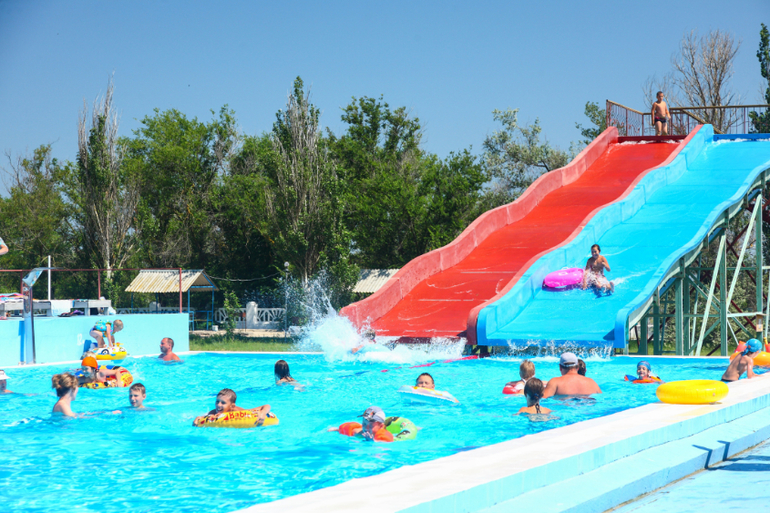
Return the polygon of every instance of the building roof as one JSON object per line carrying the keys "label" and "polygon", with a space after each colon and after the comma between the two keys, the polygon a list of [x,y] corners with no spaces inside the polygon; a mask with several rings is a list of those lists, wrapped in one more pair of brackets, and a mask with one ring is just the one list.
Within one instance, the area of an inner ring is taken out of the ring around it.
{"label": "building roof", "polygon": [[397,273],[399,269],[362,269],[360,273],[359,279],[352,292],[361,293],[373,293],[380,289],[391,277]]}
{"label": "building roof", "polygon": [[[173,270],[141,270],[131,283],[125,290],[127,292],[150,293],[178,293],[180,288],[179,271]],[[181,284],[182,292],[193,291],[214,291],[218,290],[211,278],[207,276],[204,270],[181,270]]]}

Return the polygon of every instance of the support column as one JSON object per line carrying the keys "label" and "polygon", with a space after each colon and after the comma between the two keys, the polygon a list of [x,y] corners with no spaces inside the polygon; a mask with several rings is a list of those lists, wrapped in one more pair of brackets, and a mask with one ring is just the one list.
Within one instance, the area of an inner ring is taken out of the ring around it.
{"label": "support column", "polygon": [[[727,253],[726,245],[721,245],[722,253],[719,268],[719,278],[720,288],[719,295],[720,299],[719,308],[720,348],[721,356],[728,356],[728,337],[727,315],[728,311],[727,300],[727,271],[726,267]],[[727,231],[727,222],[725,225],[725,234]]]}
{"label": "support column", "polygon": [[649,355],[648,354],[648,349],[647,345],[648,335],[648,316],[646,315],[642,317],[640,324],[640,334],[638,354],[645,356]]}
{"label": "support column", "polygon": [[658,287],[655,292],[653,304],[653,319],[654,323],[653,328],[653,350],[655,355],[659,355],[662,354],[660,350],[660,290]]}
{"label": "support column", "polygon": [[683,311],[684,279],[685,271],[683,257],[680,261],[680,268],[679,277],[676,278],[674,286],[675,290],[675,354],[679,356],[683,355],[684,321]]}
{"label": "support column", "polygon": [[[763,295],[763,291],[764,275],[762,270],[763,264],[762,218],[762,207],[764,186],[755,200],[761,204],[756,210],[755,227],[755,234],[756,272],[755,276],[756,290],[756,312],[760,313],[764,312]],[[757,331],[757,338],[764,344],[762,329]],[[769,319],[764,319],[763,324],[767,323]]]}

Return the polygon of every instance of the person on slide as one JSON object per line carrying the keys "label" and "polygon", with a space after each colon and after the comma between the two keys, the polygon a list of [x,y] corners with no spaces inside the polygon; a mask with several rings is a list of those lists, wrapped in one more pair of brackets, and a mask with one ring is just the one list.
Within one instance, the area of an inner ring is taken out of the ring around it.
{"label": "person on slide", "polygon": [[604,276],[604,270],[610,273],[611,269],[606,258],[600,254],[601,250],[598,244],[591,245],[591,256],[588,260],[586,265],[581,288],[584,290],[589,287],[595,287],[601,291],[610,293],[614,292],[614,284]]}
{"label": "person on slide", "polygon": [[558,395],[561,396],[585,396],[602,393],[597,383],[592,379],[578,374],[578,358],[574,353],[566,352],[561,355],[559,365],[561,376],[551,379],[544,390],[542,398],[547,398]]}

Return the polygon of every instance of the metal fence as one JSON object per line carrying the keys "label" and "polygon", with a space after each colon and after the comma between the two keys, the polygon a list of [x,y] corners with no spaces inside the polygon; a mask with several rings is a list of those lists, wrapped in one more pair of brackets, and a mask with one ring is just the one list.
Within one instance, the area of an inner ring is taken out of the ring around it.
{"label": "metal fence", "polygon": [[[671,117],[668,135],[688,135],[698,124],[712,124],[716,134],[746,134],[753,131],[753,126],[751,122],[750,113],[763,114],[770,110],[770,105],[744,105],[738,106],[680,107],[670,107]],[[615,126],[618,130],[620,136],[648,136],[655,135],[655,128],[652,123],[651,113],[645,113],[612,101],[606,100],[606,120],[607,126]]]}
{"label": "metal fence", "polygon": [[[256,308],[256,317],[252,325],[252,329],[280,329],[283,325],[285,310],[284,308]],[[236,329],[247,329],[246,312],[247,308],[239,308],[240,315],[236,320]],[[218,324],[223,324],[228,318],[227,314],[224,308],[220,308],[215,310],[214,321]]]}

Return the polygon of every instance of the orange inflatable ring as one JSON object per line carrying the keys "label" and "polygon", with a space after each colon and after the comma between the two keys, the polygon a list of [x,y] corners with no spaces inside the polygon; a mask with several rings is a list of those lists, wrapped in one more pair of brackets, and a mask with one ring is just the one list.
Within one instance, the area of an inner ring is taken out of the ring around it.
{"label": "orange inflatable ring", "polygon": [[[753,359],[754,365],[761,367],[770,367],[770,352],[760,351]],[[738,345],[739,350],[730,355],[730,360],[732,360],[736,357],[742,353],[743,349],[741,345],[745,346],[745,344]]]}

